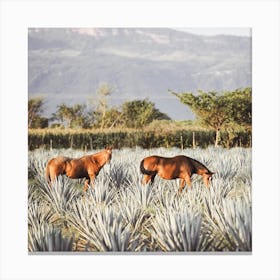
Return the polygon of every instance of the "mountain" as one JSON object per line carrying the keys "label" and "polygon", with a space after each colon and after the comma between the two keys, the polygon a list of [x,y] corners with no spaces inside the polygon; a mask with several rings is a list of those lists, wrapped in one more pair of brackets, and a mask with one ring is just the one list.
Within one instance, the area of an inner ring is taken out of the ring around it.
{"label": "mountain", "polygon": [[197,90],[214,91],[232,90],[239,88],[251,86],[251,38],[235,36],[202,36],[166,28],[29,28],[28,33],[28,89],[29,97],[40,95],[46,96],[46,116],[56,111],[56,106],[63,102],[68,104],[85,103],[90,98],[94,98],[96,91],[102,83],[107,83],[113,90],[111,97],[111,105],[117,105],[127,100],[148,98],[153,101],[158,109],[174,119],[188,119],[193,117],[187,106],[182,104],[172,95],[168,93],[168,89],[178,92],[197,92]]}

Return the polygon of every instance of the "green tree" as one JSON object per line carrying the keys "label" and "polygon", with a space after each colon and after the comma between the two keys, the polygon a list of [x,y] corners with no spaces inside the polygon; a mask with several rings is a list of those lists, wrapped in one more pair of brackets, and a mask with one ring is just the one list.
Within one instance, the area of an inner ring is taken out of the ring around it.
{"label": "green tree", "polygon": [[32,123],[32,128],[47,128],[49,124],[49,119],[44,117],[36,117]]}
{"label": "green tree", "polygon": [[63,103],[63,104],[59,105],[57,111],[53,115],[53,119],[62,122],[65,126],[67,128],[84,128],[88,126],[88,120],[84,112],[85,106],[80,104],[77,104],[71,107]]}
{"label": "green tree", "polygon": [[107,110],[103,118],[103,126],[104,128],[108,128],[110,129],[116,127],[124,127],[126,126],[124,118],[122,113],[118,108],[114,107],[108,110]]}
{"label": "green tree", "polygon": [[169,120],[170,118],[165,114],[156,109],[154,103],[151,102],[146,99],[142,100],[140,100],[128,101],[124,103],[123,104],[121,108],[122,114],[123,119],[127,127],[132,128],[141,128],[150,123],[154,120]]}
{"label": "green tree", "polygon": [[227,108],[229,115],[229,117],[230,121],[239,125],[248,128],[246,129],[251,129],[252,123],[252,89],[249,87],[242,90],[243,89],[237,89],[234,91],[230,92],[226,92],[225,94],[227,101]]}
{"label": "green tree", "polygon": [[230,129],[239,126],[247,125],[249,128],[251,124],[251,104],[251,88],[247,88],[243,90],[238,89],[232,92],[226,92],[222,94],[212,91],[207,93],[202,91],[198,91],[198,96],[191,93],[177,93],[170,91],[173,94],[183,103],[189,106],[196,116],[202,125],[215,130],[216,134],[215,141],[215,146],[218,146],[220,139],[220,133],[221,129]]}
{"label": "green tree", "polygon": [[252,132],[252,88],[246,88],[244,89],[237,89],[234,91],[225,93],[227,100],[227,108],[229,116],[229,121],[225,124],[224,129],[228,133],[227,145],[229,148],[233,141],[236,136],[238,131]]}
{"label": "green tree", "polygon": [[36,97],[28,100],[28,128],[43,128],[48,126],[48,119],[41,116],[41,115],[43,112],[44,99],[41,97]]}

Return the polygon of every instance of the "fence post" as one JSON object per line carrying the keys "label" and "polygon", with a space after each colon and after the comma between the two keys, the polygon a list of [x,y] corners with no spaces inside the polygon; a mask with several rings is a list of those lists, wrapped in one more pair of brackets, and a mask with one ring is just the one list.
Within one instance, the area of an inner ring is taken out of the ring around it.
{"label": "fence post", "polygon": [[53,147],[53,142],[51,138],[50,140],[50,151],[52,151]]}
{"label": "fence post", "polygon": [[90,149],[93,150],[93,146],[92,137],[90,137]]}
{"label": "fence post", "polygon": [[70,147],[72,150],[73,146],[73,135],[71,135],[70,142]]}
{"label": "fence post", "polygon": [[184,148],[183,143],[183,136],[181,134],[180,138],[181,150],[185,149]]}
{"label": "fence post", "polygon": [[197,148],[196,147],[195,133],[194,131],[192,134],[193,137],[192,138],[193,149]]}

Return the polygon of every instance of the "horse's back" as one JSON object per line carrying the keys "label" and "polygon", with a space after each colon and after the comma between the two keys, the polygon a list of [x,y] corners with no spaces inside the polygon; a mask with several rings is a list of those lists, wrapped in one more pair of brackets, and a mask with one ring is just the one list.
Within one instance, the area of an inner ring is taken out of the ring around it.
{"label": "horse's back", "polygon": [[71,159],[72,158],[61,156],[57,156],[59,157],[55,157],[49,160],[48,165],[52,165],[63,164],[70,161]]}
{"label": "horse's back", "polygon": [[177,155],[179,156],[175,156],[174,159],[179,165],[183,165],[187,166],[192,169],[195,168],[193,161],[193,159],[187,156],[183,155]]}
{"label": "horse's back", "polygon": [[153,174],[155,170],[156,169],[158,164],[160,160],[160,157],[158,156],[153,155],[151,156],[146,157],[141,161],[140,165],[140,169],[141,173],[145,174],[149,174],[152,171]]}
{"label": "horse's back", "polygon": [[46,177],[49,178],[53,179],[59,175],[65,174],[66,165],[71,159],[67,157],[62,156],[58,156],[49,160],[46,167]]}
{"label": "horse's back", "polygon": [[145,158],[144,157],[144,161],[145,165],[167,165],[172,164],[177,165],[175,164],[180,164],[184,163],[191,164],[190,158],[186,157],[187,156],[180,155],[172,157],[164,157],[153,155]]}
{"label": "horse's back", "polygon": [[151,156],[146,157],[142,160],[144,160],[144,162],[154,162],[158,159],[156,158],[159,158],[159,156],[153,155]]}

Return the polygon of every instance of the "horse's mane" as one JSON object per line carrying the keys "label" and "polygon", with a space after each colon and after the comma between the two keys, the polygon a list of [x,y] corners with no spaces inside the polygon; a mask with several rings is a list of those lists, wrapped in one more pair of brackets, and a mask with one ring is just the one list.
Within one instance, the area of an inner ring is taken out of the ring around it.
{"label": "horse's mane", "polygon": [[189,158],[193,164],[197,172],[198,169],[204,169],[208,171],[209,173],[210,171],[205,165],[198,161],[192,158]]}
{"label": "horse's mane", "polygon": [[101,150],[101,151],[91,155],[89,155],[93,160],[94,158],[94,162],[95,160],[97,164],[100,164],[100,160],[102,163],[105,159],[106,162],[109,156],[110,156],[107,151],[106,148],[105,150]]}

